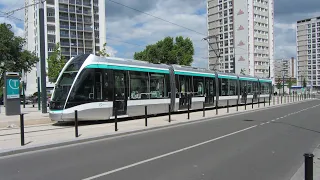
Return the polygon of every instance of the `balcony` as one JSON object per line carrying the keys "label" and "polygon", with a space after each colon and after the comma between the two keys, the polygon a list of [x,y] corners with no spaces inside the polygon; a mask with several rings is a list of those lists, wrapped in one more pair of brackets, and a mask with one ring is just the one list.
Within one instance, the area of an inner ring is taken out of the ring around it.
{"label": "balcony", "polygon": [[60,42],[60,45],[63,46],[70,46],[70,43],[68,42]]}
{"label": "balcony", "polygon": [[60,3],[68,4],[69,3],[68,0],[59,0],[59,4]]}
{"label": "balcony", "polygon": [[82,5],[81,1],[76,1],[77,6],[78,5]]}
{"label": "balcony", "polygon": [[87,23],[92,23],[91,19],[85,19],[84,22]]}
{"label": "balcony", "polygon": [[62,54],[65,55],[70,55],[70,51],[63,51]]}
{"label": "balcony", "polygon": [[91,3],[89,2],[83,2],[83,5],[86,6],[91,6]]}
{"label": "balcony", "polygon": [[83,19],[81,18],[77,18],[78,23],[80,20],[82,23]]}
{"label": "balcony", "polygon": [[91,11],[85,11],[84,9],[83,14],[87,15],[91,15]]}
{"label": "balcony", "polygon": [[88,40],[92,40],[92,36],[84,36],[84,38]]}
{"label": "balcony", "polygon": [[74,13],[75,12],[75,8],[70,8],[69,11],[70,13]]}
{"label": "balcony", "polygon": [[69,38],[69,34],[60,34],[60,37],[64,37]]}
{"label": "balcony", "polygon": [[83,27],[81,26],[77,26],[78,31],[79,30],[83,30]]}
{"label": "balcony", "polygon": [[70,26],[70,29],[74,29],[75,31],[76,27],[77,26]]}
{"label": "balcony", "polygon": [[68,8],[61,8],[60,6],[59,11],[65,12],[69,12]]}
{"label": "balcony", "polygon": [[77,36],[73,34],[69,36],[72,38],[75,39],[77,38]]}
{"label": "balcony", "polygon": [[70,21],[76,21],[76,18],[74,17],[70,17]]}
{"label": "balcony", "polygon": [[84,46],[83,43],[78,43],[78,47],[83,47]]}
{"label": "balcony", "polygon": [[84,30],[88,31],[92,31],[92,28],[90,27],[85,27]]}
{"label": "balcony", "polygon": [[63,29],[69,29],[69,26],[67,25],[60,25],[60,28]]}
{"label": "balcony", "polygon": [[75,0],[69,0],[69,4],[75,5]]}
{"label": "balcony", "polygon": [[68,21],[69,20],[68,16],[60,16],[58,17],[62,20],[67,20]]}

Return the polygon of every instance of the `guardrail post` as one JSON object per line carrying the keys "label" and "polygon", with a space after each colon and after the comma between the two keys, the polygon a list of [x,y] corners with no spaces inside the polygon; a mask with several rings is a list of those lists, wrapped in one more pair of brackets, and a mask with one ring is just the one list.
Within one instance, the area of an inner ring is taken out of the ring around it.
{"label": "guardrail post", "polygon": [[269,107],[271,105],[271,101],[270,96],[268,97],[269,103]]}
{"label": "guardrail post", "polygon": [[265,106],[265,96],[264,98],[264,108]]}
{"label": "guardrail post", "polygon": [[20,114],[20,128],[21,142],[21,146],[24,146],[25,145],[24,130],[24,114]]}
{"label": "guardrail post", "polygon": [[75,117],[75,137],[79,137],[78,130],[78,112],[76,109],[74,113]]}
{"label": "guardrail post", "polygon": [[188,119],[190,119],[190,100],[188,103]]}
{"label": "guardrail post", "polygon": [[239,110],[238,107],[238,103],[239,103],[237,99],[236,107],[237,111]]}
{"label": "guardrail post", "polygon": [[147,106],[145,106],[145,125],[147,128]]}
{"label": "guardrail post", "polygon": [[169,103],[169,110],[168,108],[169,112],[168,110],[169,114],[169,124],[171,121],[171,105]]}
{"label": "guardrail post", "polygon": [[305,155],[304,153],[305,161],[305,180],[313,180],[313,159],[314,155],[310,153],[306,153]]}
{"label": "guardrail post", "polygon": [[253,99],[252,100],[252,110],[254,108]]}
{"label": "guardrail post", "polygon": [[115,108],[115,131],[119,131],[118,130],[117,122],[118,124],[117,120],[118,122],[117,115],[117,108]]}
{"label": "guardrail post", "polygon": [[260,108],[260,96],[258,99],[258,108]]}
{"label": "guardrail post", "polygon": [[245,110],[247,110],[247,97],[245,100]]}
{"label": "guardrail post", "polygon": [[205,102],[203,102],[203,117],[205,117]]}
{"label": "guardrail post", "polygon": [[229,113],[229,100],[227,100],[227,113]]}

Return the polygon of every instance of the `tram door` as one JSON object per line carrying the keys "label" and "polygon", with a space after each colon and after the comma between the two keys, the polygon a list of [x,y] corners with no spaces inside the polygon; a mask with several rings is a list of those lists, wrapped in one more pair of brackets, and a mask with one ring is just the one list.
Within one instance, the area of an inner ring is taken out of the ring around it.
{"label": "tram door", "polygon": [[102,100],[102,84],[103,86],[102,81],[102,73],[100,72],[95,72],[95,81],[94,92],[95,100]]}
{"label": "tram door", "polygon": [[214,104],[214,93],[215,95],[214,88],[214,79],[212,78],[206,78],[205,81],[205,95],[206,93],[205,102],[206,106],[213,106]]}
{"label": "tram door", "polygon": [[179,109],[187,109],[188,107],[189,102],[190,104],[190,108],[191,106],[192,99],[191,101],[192,95],[192,88],[191,77],[189,76],[179,76],[179,83],[180,87],[179,88],[180,92],[179,105]]}
{"label": "tram door", "polygon": [[113,111],[113,115],[115,115],[115,111],[117,110],[117,115],[125,115],[127,112],[127,104],[126,85],[126,76],[127,76],[125,71],[114,71],[114,94]]}

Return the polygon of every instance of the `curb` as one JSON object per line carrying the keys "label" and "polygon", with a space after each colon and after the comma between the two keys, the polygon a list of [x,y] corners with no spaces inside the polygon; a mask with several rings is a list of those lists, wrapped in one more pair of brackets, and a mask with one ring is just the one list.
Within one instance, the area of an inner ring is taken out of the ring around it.
{"label": "curb", "polygon": [[230,114],[217,115],[213,117],[209,117],[196,120],[181,122],[174,124],[161,125],[156,127],[152,127],[145,129],[133,130],[125,132],[121,132],[119,133],[113,132],[114,134],[101,135],[88,137],[84,138],[79,137],[79,138],[71,140],[67,140],[58,142],[54,142],[46,144],[40,144],[32,146],[7,149],[2,151],[2,153],[0,149],[0,158],[3,157],[21,154],[24,153],[29,153],[37,151],[46,150],[57,148],[65,146],[76,145],[83,143],[91,143],[97,141],[124,137],[129,135],[133,135],[150,132],[151,131],[155,131],[169,128],[173,128],[190,124],[200,123],[202,122],[224,118],[226,118],[238,115],[251,113],[253,112],[266,110],[279,107],[296,104],[311,101],[316,99],[309,99],[303,101],[293,102],[285,104],[280,104],[266,107],[262,107],[255,109],[247,109],[246,111],[230,113]]}

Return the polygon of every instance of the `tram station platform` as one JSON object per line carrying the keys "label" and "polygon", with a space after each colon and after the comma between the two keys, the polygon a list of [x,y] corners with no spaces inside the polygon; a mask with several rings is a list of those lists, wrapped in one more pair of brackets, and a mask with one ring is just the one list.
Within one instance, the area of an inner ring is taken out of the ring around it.
{"label": "tram station platform", "polygon": [[79,137],[75,138],[75,130],[74,123],[56,124],[52,122],[48,117],[48,114],[42,114],[37,108],[29,107],[23,109],[22,112],[26,113],[25,118],[25,135],[25,145],[21,147],[20,140],[19,116],[5,116],[2,108],[0,118],[0,124],[3,124],[0,128],[0,155],[9,154],[12,152],[25,152],[29,148],[41,149],[47,147],[53,147],[77,143],[92,140],[96,140],[123,133],[135,132],[138,133],[157,128],[162,128],[170,126],[181,125],[185,123],[194,123],[197,121],[202,121],[219,119],[237,115],[239,113],[245,113],[262,110],[265,108],[275,108],[279,106],[285,106],[294,103],[300,103],[304,101],[308,101],[313,99],[307,99],[293,102],[292,99],[288,98],[282,103],[277,98],[273,99],[269,102],[251,105],[244,106],[234,107],[230,107],[228,112],[227,108],[222,108],[218,109],[218,116],[216,113],[216,109],[205,111],[205,118],[203,115],[203,111],[199,111],[190,113],[190,119],[188,119],[188,114],[186,113],[171,115],[171,122],[169,122],[169,116],[167,115],[147,118],[148,126],[146,127],[144,118],[125,121],[119,121],[117,125],[119,131],[115,131],[115,123],[111,122],[97,123],[98,122],[86,123],[79,123]]}

